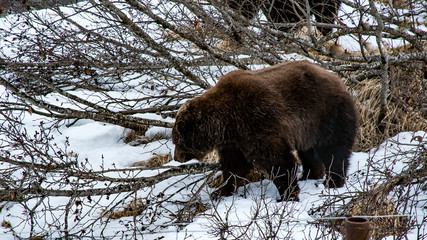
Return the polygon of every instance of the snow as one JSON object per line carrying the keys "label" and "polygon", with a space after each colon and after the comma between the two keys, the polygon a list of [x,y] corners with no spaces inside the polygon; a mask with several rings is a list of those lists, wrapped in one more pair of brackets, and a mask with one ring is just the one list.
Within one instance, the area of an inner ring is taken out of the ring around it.
{"label": "snow", "polygon": [[[354,152],[351,157],[347,183],[342,189],[326,189],[323,184],[323,179],[299,181],[300,189],[299,202],[277,202],[278,192],[273,183],[268,180],[252,183],[238,189],[234,195],[213,201],[209,196],[214,189],[204,186],[198,197],[200,202],[207,206],[206,210],[196,215],[189,223],[177,224],[171,214],[177,213],[181,206],[172,201],[188,201],[194,191],[201,188],[206,175],[176,176],[157,183],[153,189],[144,188],[135,193],[140,199],[161,202],[159,195],[173,196],[170,200],[157,206],[161,210],[148,208],[135,224],[132,217],[108,220],[101,216],[103,211],[114,206],[123,207],[129,202],[129,193],[112,194],[108,197],[104,196],[92,196],[90,201],[85,201],[81,206],[73,205],[68,218],[68,228],[71,233],[90,228],[94,237],[116,239],[136,237],[146,239],[219,239],[219,226],[228,225],[230,233],[225,237],[232,239],[246,231],[244,236],[250,236],[254,239],[261,239],[269,230],[278,232],[277,238],[306,239],[316,239],[326,226],[311,224],[323,216],[312,215],[311,210],[323,205],[333,195],[343,195],[371,187],[386,180],[371,174],[371,169],[383,169],[393,176],[405,170],[415,154],[410,152],[417,149],[417,136],[426,141],[427,133],[423,131],[416,132],[402,132],[375,148],[367,152]],[[174,147],[170,139],[172,130],[153,126],[145,133],[148,138],[161,134],[165,139],[138,146],[134,146],[124,143],[123,138],[128,130],[115,125],[85,120],[79,120],[68,127],[64,125],[52,132],[54,143],[72,155],[81,163],[88,162],[93,171],[112,169],[130,168],[130,164],[147,160],[156,154],[173,154]],[[24,238],[30,236],[30,226],[27,221],[29,214],[24,205],[35,210],[34,218],[37,222],[34,232],[43,232],[50,226],[64,226],[64,209],[71,199],[64,197],[51,197],[46,199],[32,199],[25,203],[11,202],[0,202],[0,222],[7,221],[12,225],[14,231]],[[402,213],[409,216],[417,226],[408,233],[407,239],[417,239],[418,231],[426,235],[427,229],[427,192],[422,191],[407,209],[401,209]],[[36,132],[41,121],[49,124],[52,120],[34,114],[26,113],[23,121],[30,137]],[[107,93],[99,94],[77,90],[71,93],[92,101],[100,101],[125,94],[113,91]],[[0,49],[4,50],[4,54],[11,56],[20,52],[18,45],[10,45],[13,39],[4,38],[0,43]],[[50,103],[75,108],[74,104],[53,93],[46,96]],[[340,38],[340,43],[351,51],[359,49],[354,37]],[[16,238],[9,228],[0,227],[1,239],[7,240]],[[7,21],[1,18],[2,27],[9,27],[16,20],[17,16],[10,16]],[[131,176],[153,176],[162,171],[141,171]],[[61,229],[50,229],[48,238],[62,237]],[[141,97],[142,91],[130,91],[125,93],[129,99]],[[162,119],[157,114],[138,114],[134,116],[152,119]],[[287,54],[288,59],[300,59],[303,57],[293,54]],[[111,177],[127,177],[127,174],[111,173]],[[401,40],[389,40],[393,46],[401,44]],[[182,164],[173,161],[164,166],[178,166]],[[88,187],[103,187],[103,181]],[[4,136],[0,136],[0,146],[3,146]],[[45,177],[55,180],[58,176],[50,175]],[[344,8],[342,12],[352,12],[352,9]],[[3,164],[0,168],[7,168],[8,164]],[[0,92],[4,93],[5,89],[0,86]],[[51,185],[56,189],[64,186]],[[184,164],[195,163],[195,159]],[[135,233],[133,229],[144,229]],[[81,18],[74,15],[76,22]],[[233,69],[224,67],[221,71]],[[256,69],[264,66],[251,66]],[[1,93],[1,98],[6,99],[5,95]],[[138,87],[138,80],[133,86]],[[214,72],[219,69],[208,69]],[[52,18],[58,17],[52,13]],[[209,83],[214,84],[214,78]],[[160,214],[154,219],[154,214]],[[166,121],[173,122],[173,118]],[[392,235],[386,239],[393,239]]]}
{"label": "snow", "polygon": [[[411,156],[398,154],[415,148],[414,142],[419,135],[424,141],[427,137],[427,132],[418,132],[403,132],[385,142],[378,147],[367,152],[356,152],[351,155],[347,186],[337,189],[325,189],[321,180],[314,180],[298,181],[301,189],[300,202],[277,202],[278,194],[277,190],[273,183],[268,180],[252,183],[238,189],[237,194],[214,201],[209,198],[209,193],[214,189],[204,188],[200,195],[200,200],[210,206],[207,210],[194,218],[192,222],[180,229],[173,225],[151,234],[143,233],[144,239],[157,239],[162,236],[166,239],[215,239],[219,237],[213,233],[214,227],[226,223],[230,225],[230,231],[234,233],[230,237],[238,236],[242,230],[236,226],[250,225],[245,232],[255,239],[262,238],[261,233],[266,230],[269,222],[278,228],[278,238],[290,237],[294,239],[310,239],[318,234],[319,228],[309,223],[316,221],[316,216],[309,214],[310,210],[325,203],[329,195],[343,194],[361,189],[367,185],[365,175],[368,174],[369,162],[381,163],[381,168],[390,169],[394,175],[405,169]],[[69,127],[62,126],[54,135],[54,141],[60,146],[64,144],[67,136],[70,145],[67,150],[77,154],[79,160],[88,158],[93,170],[128,167],[132,163],[148,159],[154,153],[162,154],[169,153],[174,149],[171,141],[156,142],[143,146],[133,147],[124,143],[122,139],[124,129],[113,125],[86,120],[80,120],[75,124]],[[0,219],[9,222],[21,236],[29,236],[29,226],[22,222],[28,214],[20,203],[3,202]],[[75,230],[85,227],[84,223],[88,223],[99,216],[103,205],[112,205],[112,202],[118,202],[127,193],[111,195],[109,199],[95,196],[91,198],[93,205],[86,203],[82,210],[80,224],[75,223]],[[68,199],[64,197],[56,197],[42,201],[51,209],[37,208],[37,221],[44,221],[51,224],[61,220],[57,218],[61,208],[67,204]],[[174,193],[195,179],[204,179],[203,175],[189,177],[180,182],[183,177],[173,177],[157,184],[155,188],[148,194],[154,196],[163,192],[166,195]],[[106,227],[102,225],[102,220],[95,222],[93,235],[102,234],[106,236],[115,236],[120,239],[116,232],[126,230],[123,222],[132,221],[131,216],[117,220],[110,220]],[[421,232],[427,232],[427,225],[424,220],[427,216],[425,209],[427,202],[427,192],[422,192],[418,197],[418,205],[407,207],[412,209],[410,217],[416,221],[425,224],[420,227]],[[36,128],[40,119],[32,115],[27,114],[24,125],[30,130]],[[13,234],[6,228],[1,227],[2,239],[14,239]],[[186,190],[172,198],[183,201],[188,198],[190,191]],[[166,129],[160,128],[152,128],[148,134],[164,133]],[[179,209],[171,203],[163,206],[171,212],[175,212]],[[155,224],[169,223],[169,217],[160,217]],[[417,239],[417,231],[412,231],[407,235],[407,239]],[[137,191],[140,197],[147,196],[148,189]],[[41,223],[34,231],[42,231],[45,224]],[[28,201],[26,205],[31,206],[36,203],[38,199]],[[395,155],[391,161],[384,161],[385,157]],[[172,161],[168,166],[181,164]],[[200,186],[203,181],[199,181],[196,185]]]}

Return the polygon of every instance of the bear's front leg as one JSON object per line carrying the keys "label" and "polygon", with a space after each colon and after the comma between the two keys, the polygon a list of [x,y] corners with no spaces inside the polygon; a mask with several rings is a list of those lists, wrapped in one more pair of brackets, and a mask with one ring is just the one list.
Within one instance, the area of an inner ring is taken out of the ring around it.
{"label": "bear's front leg", "polygon": [[292,168],[290,169],[279,170],[275,177],[274,175],[273,177],[273,181],[277,188],[279,192],[280,196],[280,201],[299,201],[299,197],[298,197],[300,190],[297,180],[297,169],[299,168]]}
{"label": "bear's front leg", "polygon": [[220,182],[221,183],[219,189],[218,188],[215,192],[216,195],[225,196],[229,196],[233,194],[236,190],[238,186],[238,181],[237,177],[227,170],[222,169],[222,174]]}
{"label": "bear's front leg", "polygon": [[243,185],[245,181],[246,177],[252,169],[253,165],[247,161],[243,153],[238,149],[236,147],[227,145],[222,147],[218,149],[219,161],[221,165],[222,175],[222,180],[223,182],[221,188],[217,190],[217,193],[223,196],[229,196],[237,190],[237,188]]}

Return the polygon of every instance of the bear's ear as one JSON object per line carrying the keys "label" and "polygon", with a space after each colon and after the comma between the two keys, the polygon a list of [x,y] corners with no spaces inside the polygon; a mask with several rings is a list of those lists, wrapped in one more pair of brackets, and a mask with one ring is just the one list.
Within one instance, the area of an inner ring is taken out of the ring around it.
{"label": "bear's ear", "polygon": [[203,113],[202,113],[204,106],[199,102],[186,102],[182,108],[182,110],[181,112],[190,118],[194,119],[192,120],[201,119]]}
{"label": "bear's ear", "polygon": [[187,128],[185,122],[183,121],[179,121],[175,123],[177,133],[180,135],[182,135],[187,131],[189,131],[185,128]]}

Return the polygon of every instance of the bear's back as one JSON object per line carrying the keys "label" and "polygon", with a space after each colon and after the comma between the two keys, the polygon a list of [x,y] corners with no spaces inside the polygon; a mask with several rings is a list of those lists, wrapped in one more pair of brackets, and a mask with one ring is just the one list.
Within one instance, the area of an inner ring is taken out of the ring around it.
{"label": "bear's back", "polygon": [[[273,91],[279,93],[288,106],[292,108],[303,108],[319,107],[319,104],[329,105],[330,102],[342,98],[347,98],[350,96],[346,89],[344,84],[338,76],[323,69],[307,61],[294,61],[279,64],[269,67],[254,71],[237,70],[229,73],[223,76],[217,84],[220,85],[226,82],[239,86],[248,85],[252,86],[251,90],[260,92]],[[237,87],[243,89],[249,89],[246,87]]]}
{"label": "bear's back", "polygon": [[312,88],[319,90],[321,89],[328,90],[332,88],[339,92],[346,91],[343,82],[334,74],[329,72],[324,69],[319,67],[314,64],[307,61],[294,61],[292,62],[286,62],[262,69],[254,71],[247,71],[256,79],[263,81],[267,81],[278,89],[288,89],[292,91],[298,91],[298,89],[302,89],[306,90]]}

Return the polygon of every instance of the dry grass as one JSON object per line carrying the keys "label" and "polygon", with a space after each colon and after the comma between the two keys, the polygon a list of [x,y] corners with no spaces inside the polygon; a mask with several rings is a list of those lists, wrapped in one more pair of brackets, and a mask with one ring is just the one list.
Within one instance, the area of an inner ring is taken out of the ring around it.
{"label": "dry grass", "polygon": [[3,228],[12,228],[12,226],[10,222],[8,221],[6,221],[4,220],[1,225]]}
{"label": "dry grass", "polygon": [[123,141],[127,144],[133,142],[134,142],[141,138],[141,136],[144,136],[148,128],[146,126],[145,128],[138,131],[132,130],[131,130],[128,132],[124,131],[122,135],[122,137]]}
{"label": "dry grass", "polygon": [[155,154],[155,155],[148,160],[149,161],[144,161],[136,162],[131,165],[133,167],[142,166],[146,166],[152,168],[160,167],[169,162],[173,159],[172,158],[170,154],[160,155]]}
{"label": "dry grass", "polygon": [[123,209],[118,209],[112,213],[104,215],[108,218],[113,219],[118,219],[123,217],[136,216],[141,214],[147,207],[142,201],[140,198],[133,200],[124,207]]}
{"label": "dry grass", "polygon": [[41,236],[33,236],[29,239],[32,240],[42,240],[47,238],[47,235],[43,235]]}
{"label": "dry grass", "polygon": [[163,139],[167,138],[167,136],[165,136],[165,133],[160,132],[156,134],[153,136],[145,136],[148,127],[138,131],[133,130],[127,131],[125,130],[122,135],[121,138],[125,143],[130,145],[133,146],[137,146],[146,144]]}
{"label": "dry grass", "polygon": [[175,214],[173,213],[170,214],[171,217],[175,217],[176,218],[178,222],[188,222],[186,223],[192,222],[195,217],[199,216],[199,214],[206,212],[209,208],[209,204],[205,204],[200,201],[193,201],[195,202],[191,202],[185,203],[185,204],[184,208],[183,208]]}
{"label": "dry grass", "polygon": [[237,42],[229,38],[225,38],[224,40],[220,40],[217,44],[216,47],[222,50],[229,51],[239,51],[244,49],[244,47]]}
{"label": "dry grass", "polygon": [[[408,67],[396,67],[391,67],[390,74],[390,96],[387,115],[379,123],[380,107],[380,91],[381,87],[379,79],[366,80],[360,83],[352,89],[355,94],[356,105],[360,114],[360,125],[358,137],[354,149],[356,151],[366,151],[377,146],[382,142],[400,132],[407,131],[415,131],[427,129],[427,122],[426,118],[427,114],[425,111],[427,100],[425,93],[427,90],[427,81],[424,77],[424,73],[419,69]],[[382,132],[379,126],[383,129]]]}
{"label": "dry grass", "polygon": [[400,9],[409,7],[408,4],[409,0],[374,0],[377,2],[383,3],[389,6],[394,8],[398,8]]}
{"label": "dry grass", "polygon": [[[389,74],[390,86],[390,95],[388,101],[388,111],[385,117],[379,122],[380,112],[380,92],[381,88],[380,79],[371,79],[362,81],[351,89],[355,96],[356,105],[360,114],[360,125],[358,137],[354,151],[365,151],[377,146],[385,140],[403,131],[415,131],[427,129],[427,113],[426,109],[427,99],[427,80],[425,74],[425,66],[415,63],[404,66],[390,66]],[[370,216],[399,215],[398,208],[398,201],[390,199],[386,197],[369,197],[361,201],[354,203],[349,211],[349,215]],[[372,231],[371,234],[371,239],[380,239],[390,235],[400,236],[406,233],[410,224],[408,217],[382,217],[370,219]],[[335,223],[339,226],[344,226],[344,221],[338,221]],[[402,49],[397,49],[397,53]]]}
{"label": "dry grass", "polygon": [[[399,215],[397,209],[397,204],[391,200],[387,198],[382,199],[378,200],[374,198],[368,198],[363,201],[356,203],[353,207],[349,212],[349,215],[354,216],[377,216],[370,219],[371,239],[381,239],[388,236],[399,236],[405,234],[409,227],[409,221],[408,217],[401,216],[397,217],[379,217],[382,216]],[[342,220],[336,220],[333,224],[335,230],[339,231],[342,234],[344,234],[345,230],[344,226],[346,221]]]}

